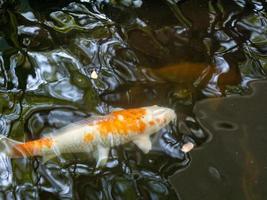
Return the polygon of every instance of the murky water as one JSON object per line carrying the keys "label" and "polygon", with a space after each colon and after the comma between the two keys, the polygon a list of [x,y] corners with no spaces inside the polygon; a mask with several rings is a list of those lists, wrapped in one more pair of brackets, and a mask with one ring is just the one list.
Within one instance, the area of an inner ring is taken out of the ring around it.
{"label": "murky water", "polygon": [[[95,161],[87,155],[63,155],[44,164],[41,163],[41,158],[19,159],[10,161],[5,155],[0,155],[0,199],[7,199],[179,199],[168,178],[175,173],[190,168],[191,157],[180,151],[182,144],[188,141],[194,142],[198,147],[205,149],[205,145],[211,138],[198,124],[193,112],[194,104],[202,99],[232,95],[244,95],[248,89],[248,81],[265,78],[267,67],[267,6],[265,1],[215,1],[185,0],[176,4],[163,0],[159,1],[147,0],[139,7],[102,3],[91,1],[56,1],[22,0],[18,1],[4,0],[0,4],[0,134],[22,141],[37,139],[70,123],[95,115],[108,113],[115,108],[125,108],[156,104],[173,108],[178,116],[177,124],[164,128],[153,140],[153,150],[145,156],[133,143],[113,149],[106,167],[100,170],[95,171]],[[210,167],[210,173],[217,177],[216,167]],[[92,78],[92,71],[97,73],[97,79]]]}

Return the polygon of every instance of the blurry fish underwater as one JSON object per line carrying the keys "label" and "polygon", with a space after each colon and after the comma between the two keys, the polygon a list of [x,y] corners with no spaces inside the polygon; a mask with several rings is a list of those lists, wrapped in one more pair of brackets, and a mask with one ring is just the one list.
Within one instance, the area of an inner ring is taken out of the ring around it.
{"label": "blurry fish underwater", "polygon": [[90,119],[75,123],[59,129],[57,133],[50,136],[23,143],[7,138],[0,134],[0,152],[5,154],[11,158],[15,158],[37,156],[43,156],[43,160],[44,162],[62,153],[72,153],[87,152],[94,156],[97,161],[97,167],[105,165],[108,158],[110,148],[116,146],[130,142],[132,142],[138,146],[144,153],[148,153],[151,149],[152,145],[150,139],[150,135],[157,132],[171,122],[176,120],[176,114],[172,109],[154,105],[154,106],[145,107],[113,111],[109,114],[95,119]]}

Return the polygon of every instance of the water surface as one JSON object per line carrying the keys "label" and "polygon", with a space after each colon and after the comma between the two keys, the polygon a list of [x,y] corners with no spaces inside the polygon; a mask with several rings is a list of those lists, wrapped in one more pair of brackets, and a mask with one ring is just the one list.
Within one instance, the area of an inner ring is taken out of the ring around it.
{"label": "water surface", "polygon": [[[265,78],[267,66],[267,34],[266,1],[204,1],[192,0],[180,1],[176,4],[169,1],[157,1],[147,0],[139,7],[102,3],[91,1],[55,1],[23,0],[17,1],[7,0],[0,4],[0,130],[1,134],[17,140],[24,141],[40,138],[72,122],[96,115],[105,114],[116,108],[137,107],[156,104],[174,109],[178,117],[177,124],[171,125],[162,130],[153,140],[153,150],[146,156],[136,146],[129,144],[113,149],[106,167],[100,170],[94,170],[95,162],[87,155],[64,155],[42,165],[41,158],[18,159],[11,161],[1,154],[0,199],[179,199],[179,183],[169,182],[169,177],[175,173],[186,172],[197,155],[183,154],[180,150],[182,144],[188,141],[194,142],[199,149],[207,149],[207,156],[214,154],[208,147],[207,142],[212,142],[214,136],[200,126],[193,112],[194,105],[201,100],[210,98],[237,95],[244,95],[249,92],[248,81]],[[216,166],[208,165],[211,173],[218,177]],[[98,75],[97,79],[90,78],[94,70]],[[205,199],[226,199],[222,196],[211,197]],[[198,199],[189,193],[186,199]],[[196,178],[194,182],[201,184],[205,179],[200,180]],[[235,180],[235,176],[229,176],[230,182]],[[243,192],[237,188],[233,193]],[[183,175],[183,181],[187,181],[187,177]],[[195,168],[195,173],[202,173]],[[265,199],[262,195],[257,199]]]}

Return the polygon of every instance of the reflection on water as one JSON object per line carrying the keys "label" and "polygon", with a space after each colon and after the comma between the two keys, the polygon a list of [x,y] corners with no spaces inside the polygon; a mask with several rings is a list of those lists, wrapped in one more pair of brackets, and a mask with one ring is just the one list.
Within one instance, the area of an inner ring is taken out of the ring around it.
{"label": "reflection on water", "polygon": [[[192,111],[194,104],[201,99],[212,97],[219,97],[231,94],[244,94],[248,81],[265,77],[267,67],[266,52],[267,30],[266,5],[265,1],[234,1],[230,2],[186,0],[177,2],[166,0],[156,1],[148,0],[129,3],[105,3],[108,1],[37,1],[25,0],[15,1],[7,0],[0,3],[0,134],[22,141],[39,138],[65,125],[98,114],[105,114],[118,107],[137,107],[156,104],[174,108],[178,117],[177,124],[167,127],[157,134],[153,141],[153,151],[146,156],[131,144],[113,149],[106,167],[98,171],[94,170],[95,163],[86,155],[65,155],[52,160],[43,165],[40,158],[14,160],[10,161],[5,155],[0,154],[0,199],[41,199],[45,198],[100,199],[177,199],[175,192],[167,179],[174,173],[188,167],[190,163],[190,157],[181,152],[181,145],[189,141],[205,148],[204,143],[212,138],[200,128]],[[210,166],[209,172],[217,181],[222,178],[216,167]],[[97,79],[90,79],[93,70],[97,73]],[[230,125],[218,124],[219,129]]]}

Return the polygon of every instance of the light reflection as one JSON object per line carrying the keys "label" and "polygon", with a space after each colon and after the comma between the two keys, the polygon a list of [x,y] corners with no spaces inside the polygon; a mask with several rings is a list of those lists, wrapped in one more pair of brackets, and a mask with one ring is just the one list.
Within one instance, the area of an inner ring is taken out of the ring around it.
{"label": "light reflection", "polygon": [[[140,8],[131,10],[119,5],[96,4],[91,1],[86,3],[77,2],[67,3],[65,7],[58,2],[47,4],[45,10],[39,4],[29,0],[30,7],[19,15],[16,8],[9,10],[8,25],[5,21],[5,7],[1,13],[1,26],[5,28],[1,32],[1,63],[0,84],[4,93],[13,92],[8,101],[1,99],[1,112],[0,127],[1,133],[10,137],[20,137],[28,140],[41,137],[62,126],[92,114],[105,114],[118,107],[137,107],[147,104],[160,104],[176,108],[176,113],[186,116],[178,120],[178,128],[169,127],[155,139],[155,151],[148,155],[143,155],[131,145],[113,150],[114,154],[108,163],[106,168],[94,174],[94,164],[89,161],[88,157],[66,158],[64,163],[55,159],[44,165],[38,166],[32,179],[41,179],[36,184],[26,179],[19,179],[23,184],[12,183],[12,177],[18,178],[21,174],[13,174],[6,158],[0,156],[0,168],[5,165],[9,171],[0,175],[5,193],[0,193],[0,198],[14,198],[9,185],[14,184],[17,199],[27,198],[31,199],[50,197],[70,198],[87,196],[95,199],[116,197],[120,198],[129,191],[132,196],[158,198],[176,197],[166,178],[175,172],[188,166],[190,159],[180,151],[182,144],[188,141],[201,145],[210,138],[201,128],[195,127],[198,123],[190,118],[195,101],[204,98],[224,95],[224,87],[229,84],[235,87],[240,83],[244,89],[248,82],[263,77],[265,59],[264,55],[266,38],[263,33],[265,29],[265,19],[262,3],[254,2],[254,9],[247,8],[247,2],[238,0],[233,10],[221,1],[209,3],[203,12],[203,16],[210,15],[210,20],[206,22],[195,18],[185,11],[199,8],[190,1],[176,3],[172,2],[172,7],[162,9],[165,2],[157,8],[152,6],[151,1],[144,1]],[[227,81],[223,75],[230,74],[237,64],[241,72],[237,70],[237,74],[241,74],[241,80],[233,74],[235,82]],[[34,73],[24,72],[24,65],[18,65],[25,54],[29,57],[30,68]],[[166,10],[167,18],[160,17],[155,20],[151,16],[159,11],[163,15]],[[27,86],[25,90],[18,83],[27,74]],[[177,75],[171,79],[169,66],[174,66]],[[91,71],[96,69],[98,80],[90,80]],[[152,75],[151,71],[159,71],[159,66],[165,74]],[[212,167],[210,171],[216,179],[218,172]],[[195,24],[210,24],[200,30]],[[131,5],[138,7],[141,1],[134,1]],[[112,194],[106,193],[101,188],[109,188]],[[115,17],[124,19],[123,23],[117,22]],[[217,84],[223,79],[222,88]],[[138,185],[133,189],[128,186]],[[123,18],[124,11],[128,17]],[[107,14],[110,8],[112,15]],[[235,62],[228,60],[230,56]],[[27,173],[34,172],[30,168]],[[206,47],[200,46],[206,42]],[[25,158],[26,164],[30,160]],[[101,96],[95,99],[96,94]],[[75,114],[74,110],[81,113]]]}
{"label": "light reflection", "polygon": [[47,187],[42,187],[42,190],[54,193],[57,193],[60,197],[61,198],[71,198],[73,197],[72,188],[72,180],[70,177],[70,175],[67,170],[63,169],[60,169],[60,167],[55,165],[50,164],[45,166],[41,165],[39,166],[38,171],[42,176],[42,179],[39,181],[43,182],[44,185],[48,184]]}
{"label": "light reflection", "polygon": [[26,19],[30,21],[35,22],[37,21],[37,19],[31,11],[29,11],[21,13],[22,16],[26,18]]}
{"label": "light reflection", "polygon": [[1,190],[4,189],[5,189],[12,185],[13,176],[11,162],[10,158],[6,155],[4,153],[0,152],[0,186]]}

